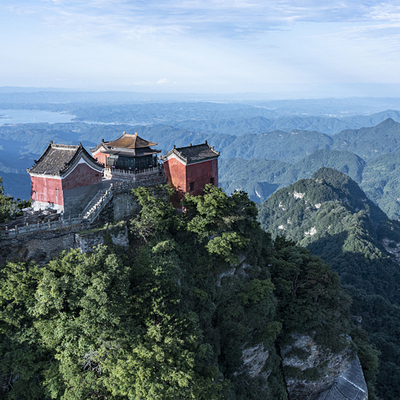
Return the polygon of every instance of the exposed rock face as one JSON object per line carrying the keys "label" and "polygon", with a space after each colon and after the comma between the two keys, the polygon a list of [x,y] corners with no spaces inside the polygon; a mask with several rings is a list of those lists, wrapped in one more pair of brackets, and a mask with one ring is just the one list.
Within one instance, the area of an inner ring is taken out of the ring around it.
{"label": "exposed rock face", "polygon": [[96,230],[90,231],[86,233],[75,233],[75,239],[74,248],[79,248],[82,253],[93,251],[93,248],[99,245],[104,245],[110,242],[115,245],[121,246],[126,248],[129,247],[128,231],[126,223],[122,224],[121,223],[117,226],[112,226],[105,229],[100,230]]}
{"label": "exposed rock face", "polygon": [[74,225],[66,229],[52,230],[45,230],[39,231],[30,236],[27,235],[8,238],[0,240],[0,265],[9,261],[35,261],[40,265],[44,265],[53,258],[59,256],[62,251],[79,248],[82,253],[93,250],[93,247],[111,242],[115,245],[129,247],[128,232],[126,223],[122,225],[112,226],[99,230],[93,230],[82,233],[81,231],[88,227],[82,224]]}
{"label": "exposed rock face", "polygon": [[251,378],[261,378],[261,382],[263,382],[259,388],[260,391],[265,391],[265,398],[270,398],[267,393],[268,389],[268,379],[272,371],[270,369],[264,368],[267,361],[270,356],[270,350],[266,349],[263,343],[260,343],[254,346],[245,348],[242,349],[242,358],[241,356],[242,363],[241,367],[239,371],[234,373],[234,377],[235,376],[245,373]]}
{"label": "exposed rock face", "polygon": [[383,238],[382,241],[382,243],[386,251],[394,256],[395,259],[399,264],[400,260],[400,243],[396,243],[396,242],[388,238]]}
{"label": "exposed rock face", "polygon": [[[263,348],[265,346],[261,343],[253,347],[244,349],[242,352],[242,359],[243,363],[247,369],[248,374],[253,378],[259,375],[267,360],[269,356],[269,351]],[[269,376],[267,374],[266,378]]]}
{"label": "exposed rock face", "polygon": [[[314,342],[313,337],[307,335],[293,334],[294,341],[292,344],[281,349],[282,363],[284,370],[286,385],[290,400],[299,400],[312,399],[319,394],[328,390],[333,386],[339,376],[341,376],[350,367],[351,361],[351,354],[348,348],[338,354],[334,354],[318,345]],[[362,378],[364,378],[361,371]]]}

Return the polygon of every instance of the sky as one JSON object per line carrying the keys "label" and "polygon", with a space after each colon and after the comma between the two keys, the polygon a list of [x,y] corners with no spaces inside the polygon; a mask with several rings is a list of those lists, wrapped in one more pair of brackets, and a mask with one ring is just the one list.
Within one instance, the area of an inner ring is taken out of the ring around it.
{"label": "sky", "polygon": [[147,0],[88,0],[84,1],[64,0],[0,0],[0,86],[49,87],[89,90],[116,90],[165,93],[263,93],[272,98],[340,97],[357,96],[400,96],[400,2],[315,0],[175,0],[169,1]]}

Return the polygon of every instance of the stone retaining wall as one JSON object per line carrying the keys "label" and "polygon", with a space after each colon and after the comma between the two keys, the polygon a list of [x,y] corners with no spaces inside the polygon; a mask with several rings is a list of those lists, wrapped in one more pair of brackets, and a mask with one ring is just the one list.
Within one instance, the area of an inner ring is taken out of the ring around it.
{"label": "stone retaining wall", "polygon": [[76,230],[83,227],[75,224],[74,229],[61,229],[54,231],[35,231],[32,235],[16,236],[0,240],[0,265],[8,261],[24,261],[35,260],[40,264],[44,264],[54,257],[58,256],[63,250],[68,250],[75,247],[75,234]]}
{"label": "stone retaining wall", "polygon": [[122,225],[112,226],[104,229],[83,233],[75,233],[75,248],[79,248],[83,254],[84,253],[90,251],[95,247],[102,244],[106,245],[110,243],[127,248],[129,245],[128,233],[127,224],[125,223]]}
{"label": "stone retaining wall", "polygon": [[10,261],[28,261],[33,260],[37,262],[41,265],[45,264],[53,258],[59,256],[63,250],[79,249],[83,252],[91,251],[96,245],[113,243],[111,244],[127,247],[129,246],[127,223],[121,225],[113,226],[98,230],[83,230],[88,227],[81,225],[75,225],[73,229],[65,229],[56,231],[36,232],[35,235],[16,237],[11,237],[0,241],[0,265]]}

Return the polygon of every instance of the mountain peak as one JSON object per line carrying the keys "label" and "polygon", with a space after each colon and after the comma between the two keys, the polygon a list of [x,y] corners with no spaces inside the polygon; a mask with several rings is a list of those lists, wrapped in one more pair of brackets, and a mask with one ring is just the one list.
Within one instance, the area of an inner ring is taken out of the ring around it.
{"label": "mountain peak", "polygon": [[375,128],[378,127],[382,128],[385,127],[391,127],[395,126],[400,125],[399,123],[395,121],[391,118],[389,117],[377,125],[376,124]]}
{"label": "mountain peak", "polygon": [[[279,190],[270,196],[259,208],[259,220],[262,227],[275,233],[284,233],[293,232],[288,236],[297,240],[304,245],[301,238],[307,238],[307,233],[314,235],[312,227],[321,223],[317,220],[324,220],[327,215],[336,215],[334,219],[342,214],[348,216],[348,218],[361,212],[373,225],[377,225],[382,221],[387,219],[386,214],[368,198],[355,181],[345,174],[334,169],[324,167],[314,173],[312,179],[303,179],[285,188]],[[319,234],[324,235],[324,231],[319,230]],[[301,230],[305,225],[307,229]]]}
{"label": "mountain peak", "polygon": [[344,191],[346,195],[350,194],[361,199],[367,199],[365,194],[354,180],[344,173],[332,168],[326,167],[321,168],[312,175],[312,179],[317,180],[321,180],[336,189]]}

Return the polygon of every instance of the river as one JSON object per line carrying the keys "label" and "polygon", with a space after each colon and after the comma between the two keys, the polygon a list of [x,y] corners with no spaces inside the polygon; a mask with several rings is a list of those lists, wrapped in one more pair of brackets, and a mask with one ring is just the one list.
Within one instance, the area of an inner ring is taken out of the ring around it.
{"label": "river", "polygon": [[65,123],[70,122],[76,116],[59,112],[54,112],[38,110],[31,110],[9,109],[0,109],[0,125],[10,124],[39,123]]}

